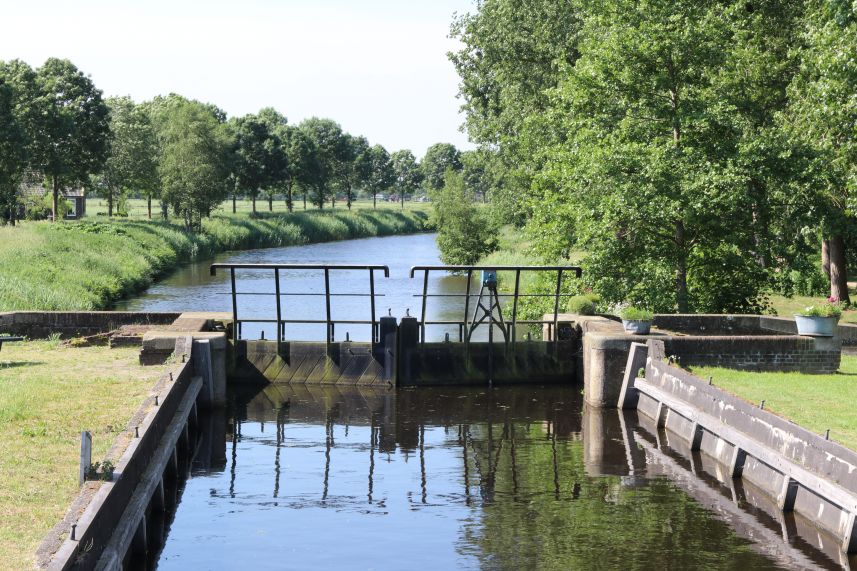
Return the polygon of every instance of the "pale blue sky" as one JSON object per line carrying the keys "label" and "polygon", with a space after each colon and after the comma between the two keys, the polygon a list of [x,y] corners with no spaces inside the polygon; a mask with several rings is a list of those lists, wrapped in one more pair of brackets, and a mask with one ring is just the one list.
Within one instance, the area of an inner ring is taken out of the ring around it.
{"label": "pale blue sky", "polygon": [[37,67],[49,56],[66,57],[91,76],[106,95],[130,95],[138,101],[171,91],[218,105],[232,115],[248,114],[268,105],[278,108],[293,124],[311,115],[334,118],[350,133],[361,134],[391,150],[410,148],[420,157],[432,142],[449,142],[468,149],[466,135],[458,131],[464,117],[458,113],[457,76],[445,53],[457,47],[447,36],[453,13],[473,10],[473,0],[268,0],[195,2],[175,0],[122,1],[118,0],[0,0],[3,27],[0,36],[0,60],[20,58]]}

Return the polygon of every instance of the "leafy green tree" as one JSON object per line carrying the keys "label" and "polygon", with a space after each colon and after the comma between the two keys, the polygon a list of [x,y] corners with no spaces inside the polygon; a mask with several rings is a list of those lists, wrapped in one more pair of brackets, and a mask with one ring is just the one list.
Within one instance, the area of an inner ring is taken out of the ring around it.
{"label": "leafy green tree", "polygon": [[110,112],[110,152],[101,172],[95,179],[95,183],[102,191],[108,202],[108,216],[113,216],[114,204],[121,195],[129,190],[142,190],[148,197],[148,211],[151,218],[151,189],[158,188],[157,175],[157,148],[154,131],[149,117],[144,108],[135,104],[129,97],[108,98],[107,102]]}
{"label": "leafy green tree", "polygon": [[365,137],[360,136],[356,137],[346,133],[343,137],[343,145],[337,160],[337,171],[338,187],[345,193],[348,210],[352,206],[355,187],[365,182],[365,172],[360,158],[369,148],[368,142]]}
{"label": "leafy green tree", "polygon": [[[282,147],[281,140],[270,127],[268,122],[257,116],[248,115],[243,117],[233,119],[229,123],[232,129],[235,147],[233,171],[237,187],[252,198],[252,212],[256,214],[256,199],[262,189],[273,189],[285,181],[288,175],[286,154]],[[269,195],[269,208],[272,208],[272,195]]]}
{"label": "leafy green tree", "polygon": [[520,135],[528,122],[555,107],[550,93],[566,78],[566,67],[574,64],[578,57],[578,37],[581,26],[581,3],[549,0],[481,0],[475,12],[458,15],[452,25],[451,36],[459,40],[462,47],[449,55],[460,77],[459,93],[466,116],[465,126],[470,139],[494,155],[492,208],[504,223],[519,223],[526,210],[526,198],[533,174],[540,170],[543,159],[541,153],[532,153]]}
{"label": "leafy green tree", "polygon": [[320,175],[321,168],[317,148],[312,140],[304,130],[290,126],[281,136],[287,157],[288,171],[288,178],[286,182],[286,203],[290,213],[293,209],[293,194],[295,187],[300,188],[303,199],[304,211],[307,207],[307,191],[313,188]]}
{"label": "leafy green tree", "polygon": [[450,169],[459,172],[462,168],[460,152],[452,145],[447,143],[438,143],[429,147],[420,164],[422,172],[423,179],[427,188],[430,192],[438,190],[444,185],[446,171]]}
{"label": "leafy green tree", "polygon": [[102,168],[109,152],[109,110],[102,98],[102,91],[97,89],[91,79],[80,71],[68,60],[49,58],[36,72],[40,98],[38,103],[42,116],[39,121],[39,129],[32,140],[31,153],[33,165],[50,179],[53,198],[52,208],[54,221],[58,220],[58,202],[61,189],[88,181],[90,175],[96,173]]}
{"label": "leafy green tree", "polygon": [[391,156],[391,164],[394,176],[394,185],[399,196],[402,208],[404,208],[404,198],[406,194],[413,194],[418,190],[423,178],[421,167],[410,150],[405,149],[394,152]]}
{"label": "leafy green tree", "polygon": [[607,299],[632,298],[662,310],[754,311],[760,309],[767,276],[763,267],[748,252],[754,251],[754,197],[750,195],[746,165],[742,165],[742,112],[719,93],[718,72],[728,65],[736,27],[735,11],[693,2],[653,2],[642,6],[623,0],[592,5],[579,39],[580,58],[559,90],[560,107],[533,123],[531,136],[538,140],[544,127],[567,134],[567,140],[551,145],[550,160],[539,179],[538,191],[532,198],[531,232],[546,256],[563,256],[573,244],[589,250],[590,278]]}
{"label": "leafy green tree", "polygon": [[390,155],[382,145],[375,145],[370,148],[365,149],[357,159],[357,167],[365,184],[366,189],[371,193],[373,200],[373,208],[377,208],[377,194],[386,191],[394,184],[396,178]]}
{"label": "leafy green tree", "polygon": [[170,205],[189,229],[200,229],[202,216],[207,216],[214,207],[227,197],[229,189],[228,181],[231,170],[230,153],[233,144],[228,129],[222,119],[223,115],[215,112],[213,106],[194,101],[175,95],[156,99],[151,107],[159,148],[158,170],[164,203]]}
{"label": "leafy green tree", "polygon": [[24,126],[20,120],[17,103],[18,95],[13,84],[9,81],[5,65],[0,61],[0,221],[4,221],[3,212],[8,213],[8,222],[14,226],[16,215],[18,189],[26,167],[28,136]]}
{"label": "leafy green tree", "polygon": [[479,212],[467,196],[463,176],[449,168],[446,174],[444,187],[435,194],[433,216],[438,230],[436,240],[440,253],[441,260],[447,265],[473,265],[481,258],[497,248],[496,232],[482,212]]}
{"label": "leafy green tree", "polygon": [[830,295],[844,302],[849,302],[846,256],[848,230],[855,225],[854,213],[857,208],[857,101],[854,94],[857,83],[857,6],[843,0],[812,0],[807,3],[807,12],[803,22],[803,48],[800,52],[800,68],[789,88],[790,106],[784,122],[794,139],[810,146],[818,153],[817,179],[820,184],[816,211],[821,225],[825,268],[830,280]]}
{"label": "leafy green tree", "polygon": [[342,166],[343,158],[347,153],[346,142],[340,125],[329,119],[313,117],[302,122],[299,127],[311,142],[314,148],[317,161],[313,185],[313,204],[320,209],[324,208],[324,203],[327,197],[333,195],[335,200],[335,192],[337,183],[342,173]]}

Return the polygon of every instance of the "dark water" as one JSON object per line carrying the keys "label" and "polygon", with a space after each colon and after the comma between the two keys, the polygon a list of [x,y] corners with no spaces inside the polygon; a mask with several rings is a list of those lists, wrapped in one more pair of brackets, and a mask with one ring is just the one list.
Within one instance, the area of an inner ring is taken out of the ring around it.
{"label": "dark water", "polygon": [[[377,316],[386,315],[389,309],[394,316],[420,315],[421,300],[413,296],[422,292],[422,273],[410,279],[407,274],[413,265],[440,265],[433,234],[412,235],[362,239],[291,247],[263,249],[221,254],[213,261],[236,263],[279,263],[376,264],[390,266],[389,279],[376,272],[376,290],[381,296],[377,301]],[[116,309],[138,311],[232,311],[228,273],[224,271],[213,277],[209,275],[210,260],[185,266],[147,290],[143,295],[117,304]],[[323,296],[285,295],[282,315],[288,319],[323,319],[325,312]],[[323,272],[315,270],[282,273],[282,292],[302,294],[324,292]],[[371,320],[369,299],[360,297],[334,297],[331,301],[332,319]],[[237,291],[255,294],[275,292],[272,271],[236,270]],[[247,295],[239,297],[239,318],[272,318],[276,315],[275,297],[271,295]],[[368,272],[337,271],[331,273],[331,292],[336,293],[369,293]],[[426,311],[429,320],[461,320],[463,316],[463,298],[434,297],[429,300]],[[435,294],[465,293],[465,277],[432,273],[428,291]],[[324,325],[289,324],[286,329],[286,338],[292,340],[324,340]],[[353,340],[369,341],[370,326],[340,325],[336,327],[336,340],[343,340],[347,330]],[[448,331],[454,340],[458,334],[457,328],[446,329],[438,326],[427,329],[427,340],[441,340]],[[246,323],[241,334],[247,338],[259,338],[261,327]],[[266,339],[275,338],[274,325],[265,327]]]}
{"label": "dark water", "polygon": [[[761,496],[718,474],[716,469],[654,429],[638,426],[635,415],[584,408],[580,387],[379,390],[270,385],[263,389],[231,388],[230,407],[203,419],[204,430],[190,479],[186,483],[162,550],[142,566],[172,569],[722,569],[847,568],[832,539],[771,508]],[[233,253],[220,256],[217,261],[303,263],[380,263],[390,265],[391,279],[377,281],[382,298],[379,314],[389,306],[398,317],[409,308],[418,316],[421,280],[407,278],[410,265],[439,263],[432,235],[415,235]],[[227,276],[210,277],[207,262],[185,267],[121,308],[136,310],[231,311]],[[366,298],[336,298],[333,308],[334,319],[370,318]],[[309,293],[324,291],[320,271],[290,276],[284,291]],[[462,301],[444,297],[430,300],[428,318],[461,319]],[[321,298],[296,296],[285,303],[290,317],[317,315],[323,308]],[[272,316],[273,297],[246,296],[239,307],[241,315]],[[238,271],[239,291],[274,292],[269,276]],[[338,275],[333,278],[333,291],[365,291],[367,275]],[[429,288],[436,293],[461,293],[465,286],[461,277],[435,276]],[[287,329],[288,339],[322,339],[324,332],[307,326]],[[368,339],[369,330],[349,327],[352,339]],[[429,331],[429,338],[442,338],[443,329]],[[260,333],[248,327],[243,332],[248,338]],[[337,340],[346,333],[337,327]]]}
{"label": "dark water", "polygon": [[688,494],[718,506],[732,503],[728,487],[695,477],[684,461],[653,451],[631,415],[583,408],[579,388],[425,389],[386,391],[293,386],[270,386],[264,389],[232,391],[230,409],[215,421],[187,484],[156,568],[164,569],[757,569],[808,568],[834,565],[814,550],[795,548],[778,540],[777,524],[748,516],[756,544],[741,536]]}

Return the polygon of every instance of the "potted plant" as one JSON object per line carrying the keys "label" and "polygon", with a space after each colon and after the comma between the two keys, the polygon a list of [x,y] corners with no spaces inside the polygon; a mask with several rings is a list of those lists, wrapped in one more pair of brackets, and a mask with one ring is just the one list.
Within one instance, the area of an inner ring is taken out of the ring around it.
{"label": "potted plant", "polygon": [[628,306],[620,310],[619,317],[622,319],[623,327],[627,333],[642,335],[649,334],[654,315],[651,311],[633,306]]}
{"label": "potted plant", "polygon": [[835,331],[836,325],[842,313],[841,308],[836,304],[831,302],[826,304],[806,307],[800,314],[796,314],[795,318],[798,334],[802,335],[824,337],[832,337]]}

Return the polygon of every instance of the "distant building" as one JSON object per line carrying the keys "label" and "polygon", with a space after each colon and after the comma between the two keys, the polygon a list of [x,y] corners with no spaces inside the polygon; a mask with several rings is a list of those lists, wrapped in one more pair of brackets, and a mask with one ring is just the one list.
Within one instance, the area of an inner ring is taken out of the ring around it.
{"label": "distant building", "polygon": [[[25,210],[27,207],[32,208],[46,197],[51,194],[35,177],[30,176],[21,184],[19,193],[22,203],[20,209],[18,219],[25,218]],[[84,192],[83,188],[75,188],[71,189],[61,190],[60,196],[65,199],[68,205],[68,210],[65,215],[64,219],[69,220],[76,220],[85,216],[86,204]],[[51,210],[49,206],[39,217],[48,218],[51,216]]]}

